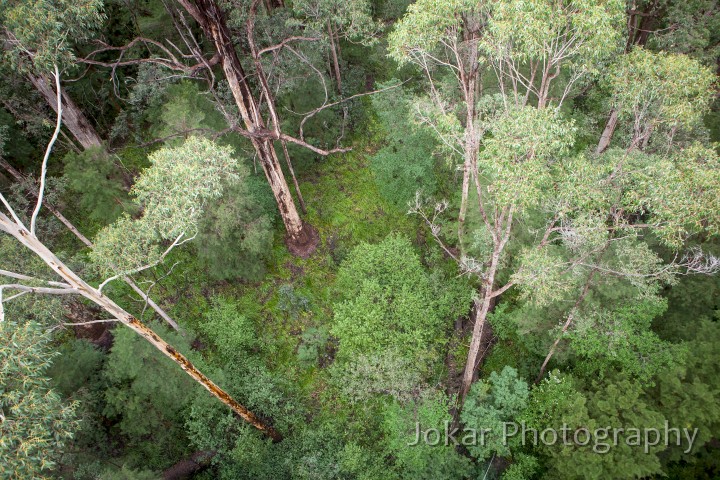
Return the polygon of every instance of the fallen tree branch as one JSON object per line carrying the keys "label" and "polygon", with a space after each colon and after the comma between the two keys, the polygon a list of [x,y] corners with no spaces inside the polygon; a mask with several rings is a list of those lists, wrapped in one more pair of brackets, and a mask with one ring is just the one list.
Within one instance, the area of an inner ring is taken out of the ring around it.
{"label": "fallen tree branch", "polygon": [[[175,330],[179,330],[178,324],[137,285],[128,275],[121,279],[132,288],[137,294],[141,296],[149,306]],[[85,245],[89,248],[93,248],[93,243],[86,237],[57,209],[46,201],[43,201],[43,205]],[[0,166],[4,169],[19,182],[22,183],[27,180],[22,174],[3,159],[0,159]],[[29,190],[32,195],[37,196],[37,191],[30,186]]]}

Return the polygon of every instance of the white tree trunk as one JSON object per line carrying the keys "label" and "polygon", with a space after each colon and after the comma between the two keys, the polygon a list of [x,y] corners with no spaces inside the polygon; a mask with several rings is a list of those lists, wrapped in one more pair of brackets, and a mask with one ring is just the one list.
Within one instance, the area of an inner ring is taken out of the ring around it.
{"label": "white tree trunk", "polygon": [[162,339],[149,328],[119,306],[112,300],[87,283],[71,270],[35,236],[22,226],[12,221],[5,214],[0,214],[0,230],[5,231],[34,253],[79,294],[96,304],[113,317],[144,338],[152,345],[178,365],[192,378],[206,389],[219,400],[230,408],[243,419],[275,441],[279,441],[283,438],[273,427],[266,424],[246,408],[236,401],[201,372],[184,356]]}

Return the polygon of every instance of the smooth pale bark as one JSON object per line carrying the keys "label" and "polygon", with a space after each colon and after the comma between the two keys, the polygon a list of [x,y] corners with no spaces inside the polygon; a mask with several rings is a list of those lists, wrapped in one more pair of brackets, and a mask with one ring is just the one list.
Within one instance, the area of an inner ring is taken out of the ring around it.
{"label": "smooth pale bark", "polygon": [[285,140],[281,140],[283,151],[287,166],[294,184],[296,194],[303,214],[307,214],[307,209],[301,192],[297,178],[294,171],[289,153],[287,147],[287,143]]}
{"label": "smooth pale bark", "polygon": [[490,266],[488,270],[486,279],[484,280],[482,289],[483,295],[481,300],[476,302],[476,313],[472,336],[462,380],[460,395],[460,407],[463,404],[473,382],[476,369],[479,363],[479,357],[486,320],[492,304],[495,277],[499,263],[500,251],[496,248],[493,254]]}
{"label": "smooth pale bark", "polygon": [[[69,96],[63,88],[62,93],[62,117],[63,123],[68,129],[77,142],[81,145],[84,150],[95,147],[102,147],[102,141],[92,125],[84,114]],[[26,75],[36,89],[45,99],[52,109],[57,113],[57,102],[56,95],[47,78],[41,75],[37,75],[30,73]]]}
{"label": "smooth pale bark", "polygon": [[479,82],[478,45],[479,25],[475,19],[469,18],[465,20],[466,27],[463,34],[463,40],[468,44],[468,51],[464,62],[459,60],[461,87],[463,91],[466,109],[466,114],[464,146],[463,175],[460,210],[458,217],[458,241],[461,251],[464,251],[463,245],[464,227],[466,217],[471,176],[477,168],[477,156],[479,151],[480,139],[475,127],[476,111],[476,98]]}
{"label": "smooth pale bark", "polygon": [[214,45],[219,56],[222,68],[254,148],[257,154],[278,206],[288,237],[289,243],[300,247],[307,246],[314,250],[315,245],[310,245],[314,240],[309,227],[301,220],[282,170],[271,138],[265,135],[268,131],[248,83],[246,74],[237,55],[227,23],[225,13],[214,0],[178,0],[200,26],[204,34]]}
{"label": "smooth pale bark", "polygon": [[91,301],[146,340],[185,371],[188,375],[210,392],[216,398],[229,407],[243,419],[275,441],[282,441],[282,436],[272,427],[268,425],[239,403],[196,368],[189,360],[161,338],[149,328],[119,306],[112,300],[84,281],[68,267],[35,236],[30,233],[27,229],[11,220],[5,215],[0,213],[0,230],[9,234],[34,253],[66,282],[77,293]]}
{"label": "smooth pale bark", "polygon": [[[179,330],[178,324],[158,305],[128,276],[123,276],[122,280],[132,288],[134,292],[140,296],[147,304],[152,309],[175,330]],[[53,206],[44,200],[42,205],[46,208],[87,247],[93,248],[93,243],[86,237],[58,210]],[[4,160],[0,159],[0,166],[13,176],[19,183],[25,180],[21,173]],[[30,191],[36,197],[37,191],[31,188]]]}

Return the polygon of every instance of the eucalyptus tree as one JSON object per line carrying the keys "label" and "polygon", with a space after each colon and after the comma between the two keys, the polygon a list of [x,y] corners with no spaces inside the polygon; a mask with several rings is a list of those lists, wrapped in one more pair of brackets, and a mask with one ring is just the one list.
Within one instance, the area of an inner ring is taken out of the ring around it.
{"label": "eucalyptus tree", "polygon": [[[68,1],[54,2],[43,0],[35,0],[30,2],[18,1],[4,2],[0,8],[0,20],[4,27],[1,38],[4,46],[4,54],[14,68],[28,79],[56,114],[62,114],[62,124],[66,127],[83,150],[104,148],[102,140],[89,120],[67,93],[58,80],[60,72],[73,68],[77,59],[73,44],[91,38],[104,19],[101,0]],[[125,276],[123,280],[162,318],[174,329],[178,329],[177,323],[129,277]],[[54,215],[86,246],[92,246],[91,242],[57,209],[49,206]],[[22,175],[4,159],[0,159],[0,165],[19,182],[24,181]]]}
{"label": "eucalyptus tree", "polygon": [[62,454],[62,449],[72,438],[79,425],[76,411],[78,402],[65,403],[57,393],[50,388],[50,380],[45,374],[52,361],[53,354],[48,348],[52,336],[38,324],[31,322],[2,321],[0,317],[0,383],[2,387],[0,394],[0,454],[4,460],[0,464],[0,475],[4,478],[50,478],[48,474]]}
{"label": "eucalyptus tree", "polygon": [[669,151],[678,132],[685,133],[703,129],[702,121],[711,101],[710,93],[714,78],[711,71],[692,58],[682,54],[654,53],[636,46],[630,53],[623,55],[612,65],[603,81],[611,95],[612,113],[596,148],[596,153],[601,153],[609,147],[618,123],[629,122],[631,138],[629,148],[645,150],[653,133],[659,133],[665,136],[664,147]]}
{"label": "eucalyptus tree", "polygon": [[[53,87],[52,74],[55,68],[61,71],[73,67],[75,60],[74,43],[90,38],[103,21],[102,0],[62,1],[34,0],[3,2],[0,8],[0,22],[3,26],[1,38],[5,55],[14,69],[26,77],[54,111],[58,112],[58,104]],[[92,124],[63,88],[62,92],[63,114],[63,122],[78,143],[85,149],[102,146],[102,141]]]}
{"label": "eucalyptus tree", "polygon": [[[201,43],[194,38],[192,30],[180,12],[176,28],[191,53],[178,56],[160,41],[139,37],[123,47],[103,45],[78,61],[86,64],[113,67],[146,63],[155,63],[192,77],[202,72],[206,73],[212,90],[216,82],[211,68],[219,63],[243,125],[238,124],[232,113],[221,107],[231,129],[245,137],[250,141],[272,191],[287,233],[288,248],[295,254],[306,256],[314,252],[319,240],[316,230],[301,219],[281,166],[275,146],[275,141],[280,144],[295,185],[302,208],[303,202],[287,148],[288,143],[296,144],[322,156],[349,150],[341,147],[323,149],[305,141],[301,128],[299,138],[283,133],[274,97],[262,56],[276,54],[284,49],[295,51],[290,46],[293,42],[317,39],[295,34],[273,45],[261,46],[256,42],[255,30],[259,14],[260,0],[240,1],[233,5],[243,12],[240,16],[242,41],[248,61],[250,76],[241,61],[236,46],[238,40],[233,35],[224,6],[213,0],[178,0],[178,4],[195,20],[215,52],[209,59],[203,56]],[[123,55],[134,47],[141,44],[160,50],[163,55],[147,58],[124,58]],[[96,61],[96,55],[111,51],[118,52],[120,56],[116,62]],[[328,103],[327,98],[324,104],[305,115],[302,123],[322,110],[336,105],[341,102]],[[265,3],[270,12],[283,2]],[[186,65],[186,58],[196,59],[196,65]],[[251,85],[250,78],[256,79],[256,89]],[[308,65],[313,70],[318,71],[314,65]],[[171,41],[171,48],[177,48]],[[306,58],[298,54],[306,63]]]}
{"label": "eucalyptus tree", "polygon": [[[481,286],[475,307],[475,323],[461,390],[463,398],[469,389],[478,361],[485,320],[496,298],[515,283],[496,286],[496,277],[514,225],[520,217],[537,207],[552,176],[552,159],[569,154],[574,128],[571,123],[562,120],[556,112],[577,86],[596,72],[598,65],[616,50],[619,44],[623,6],[621,1],[585,1],[563,4],[547,1],[524,2],[511,0],[486,4],[469,1],[421,0],[411,6],[390,37],[390,54],[402,63],[413,62],[423,70],[428,80],[427,89],[430,100],[418,102],[416,110],[419,122],[428,126],[450,153],[463,158],[463,176],[458,224],[459,256],[446,249],[466,270],[481,277]],[[482,223],[483,258],[477,261],[467,257],[463,238],[471,181],[475,186],[479,219]],[[413,210],[421,214],[431,225],[433,233],[438,238],[439,227],[434,221],[449,205],[440,203],[433,212],[424,212],[419,201]],[[500,95],[481,96],[483,70],[492,72]],[[555,227],[554,222],[538,242],[540,247],[546,246]],[[437,82],[433,74],[439,71],[450,81]],[[553,101],[556,109],[547,109]]]}
{"label": "eucalyptus tree", "polygon": [[[330,103],[327,90],[323,104],[302,116],[298,137],[283,132],[274,94],[282,86],[271,84],[272,76],[268,73],[278,62],[279,52],[290,51],[312,71],[319,74],[322,85],[326,87],[324,78],[318,68],[302,53],[293,48],[293,43],[318,39],[304,35],[301,26],[297,26],[298,34],[291,34],[277,43],[258,42],[255,28],[260,22],[261,0],[239,0],[232,2],[233,10],[226,10],[226,5],[212,0],[178,0],[178,4],[194,19],[209,42],[213,53],[209,57],[205,54],[202,42],[195,38],[193,29],[181,11],[176,11],[171,4],[164,4],[174,20],[177,31],[188,53],[182,52],[170,39],[156,40],[144,37],[137,37],[126,45],[117,47],[102,43],[78,62],[115,69],[122,66],[155,63],[192,79],[204,75],[212,92],[232,131],[236,132],[249,140],[270,185],[287,233],[286,239],[290,252],[303,256],[311,255],[319,241],[317,231],[301,219],[281,166],[276,148],[279,143],[296,187],[301,210],[304,204],[295,176],[287,146],[294,144],[322,156],[350,150],[337,146],[333,148],[321,148],[305,140],[302,128],[305,122],[327,108],[333,107],[358,95]],[[223,106],[223,93],[218,91],[213,68],[219,65],[240,118],[236,119],[236,112]],[[148,57],[135,58],[139,46],[160,54],[152,54]],[[117,56],[116,61],[100,61],[97,56],[113,51]],[[273,16],[279,3],[266,3]],[[243,51],[246,62],[242,62],[238,50]]]}
{"label": "eucalyptus tree", "polygon": [[[632,285],[638,296],[655,294],[662,283],[672,282],[676,275],[689,272],[709,273],[718,269],[716,260],[697,251],[680,253],[686,239],[700,232],[716,233],[720,220],[713,209],[720,186],[713,174],[718,158],[712,149],[686,142],[660,157],[630,150],[614,150],[598,157],[575,151],[576,124],[564,118],[561,107],[606,66],[614,53],[622,52],[623,4],[617,1],[587,1],[566,3],[505,1],[486,4],[424,0],[414,4],[390,37],[391,54],[402,62],[413,61],[426,72],[429,101],[417,101],[416,120],[430,128],[449,152],[462,155],[464,172],[459,219],[460,254],[445,245],[440,218],[450,205],[441,201],[428,210],[420,196],[411,210],[424,218],[448,255],[456,260],[464,273],[478,277],[480,288],[475,302],[474,325],[460,393],[461,403],[469,389],[479,362],[487,316],[497,299],[512,287],[519,288],[521,297],[540,305],[575,296],[555,342],[551,345],[540,372],[540,377],[576,318],[584,313],[583,304],[589,293],[603,279],[620,278]],[[696,93],[681,98],[676,107],[664,112],[653,98],[637,120],[641,135],[650,123],[674,125],[683,121],[681,113],[703,106],[710,92],[706,74],[700,83],[683,76],[673,88]],[[467,79],[480,60],[493,75],[497,94],[474,97]],[[463,229],[471,181],[474,185],[479,226],[470,245],[463,244]],[[650,233],[678,254],[668,262],[662,260],[641,238]],[[432,73],[440,67],[448,71],[444,82],[435,82]],[[519,254],[509,258],[509,245]]]}
{"label": "eucalyptus tree", "polygon": [[[197,22],[205,35],[213,44],[222,67],[224,76],[228,83],[248,135],[261,164],[271,188],[288,235],[288,245],[293,251],[306,255],[314,250],[318,240],[316,232],[301,220],[282,170],[274,145],[273,140],[280,137],[280,126],[264,72],[259,64],[258,52],[253,53],[255,71],[261,86],[262,95],[270,112],[273,131],[268,130],[260,109],[259,103],[252,91],[247,76],[238,56],[224,10],[213,0],[179,0],[179,2]],[[251,7],[251,17],[255,14],[260,2],[253,0]]]}
{"label": "eucalyptus tree", "polygon": [[[43,280],[19,272],[3,271],[2,275],[17,281],[13,283],[0,285],[0,321],[5,316],[1,304],[28,293],[59,295],[80,295],[101,308],[110,317],[99,322],[120,322],[142,337],[174,362],[192,378],[243,419],[277,442],[283,438],[277,431],[236,401],[199,370],[185,357],[148,327],[106,295],[102,290],[108,283],[159,264],[172,249],[193,238],[202,212],[208,203],[221,195],[223,180],[234,178],[235,161],[229,148],[222,148],[205,139],[190,137],[181,146],[159,150],[150,156],[151,166],[139,177],[133,192],[143,209],[143,215],[136,219],[125,216],[99,233],[91,256],[99,272],[108,278],[94,287],[64,262],[39,239],[36,231],[37,219],[42,206],[48,158],[61,123],[61,107],[54,136],[49,144],[43,162],[38,200],[28,226],[3,195],[0,199],[7,213],[0,213],[0,231],[9,235],[44,262],[63,281]],[[1,297],[5,291],[18,292],[11,296]],[[160,249],[161,242],[170,247]]]}
{"label": "eucalyptus tree", "polygon": [[[492,80],[503,96],[503,107],[534,105],[542,109],[554,101],[557,108],[573,93],[573,89],[596,73],[600,63],[617,50],[622,25],[623,3],[619,0],[588,0],[560,3],[543,0],[528,2],[517,0],[494,2],[477,2],[469,0],[422,0],[412,4],[389,38],[390,55],[401,63],[415,63],[424,73],[428,80],[427,92],[430,100],[418,104],[419,120],[435,131],[450,153],[463,158],[463,176],[458,224],[459,241],[462,250],[469,192],[476,167],[476,159],[484,134],[481,118],[483,114],[482,92],[484,83]],[[562,79],[561,88],[555,85]]]}

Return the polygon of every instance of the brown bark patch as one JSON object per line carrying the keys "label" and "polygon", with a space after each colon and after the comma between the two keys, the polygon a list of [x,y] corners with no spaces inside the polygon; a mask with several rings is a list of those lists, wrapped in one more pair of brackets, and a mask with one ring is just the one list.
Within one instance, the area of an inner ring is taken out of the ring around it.
{"label": "brown bark patch", "polygon": [[209,465],[211,460],[217,453],[213,451],[199,451],[192,454],[190,458],[182,460],[163,472],[162,476],[163,480],[176,480],[189,479],[196,473],[200,471]]}
{"label": "brown bark patch", "polygon": [[[105,323],[95,323],[84,325],[78,325],[71,327],[77,339],[85,339],[97,347],[107,351],[112,347],[113,343],[112,329],[115,324],[111,322]],[[79,323],[92,321],[102,317],[101,310],[83,304],[79,302],[73,301],[66,306],[66,310],[65,317],[72,323]]]}
{"label": "brown bark patch", "polygon": [[285,242],[290,253],[295,256],[303,258],[309,258],[316,250],[320,242],[320,237],[318,231],[311,225],[303,221],[303,227],[299,235],[295,237],[290,237],[288,234],[285,238]]}

